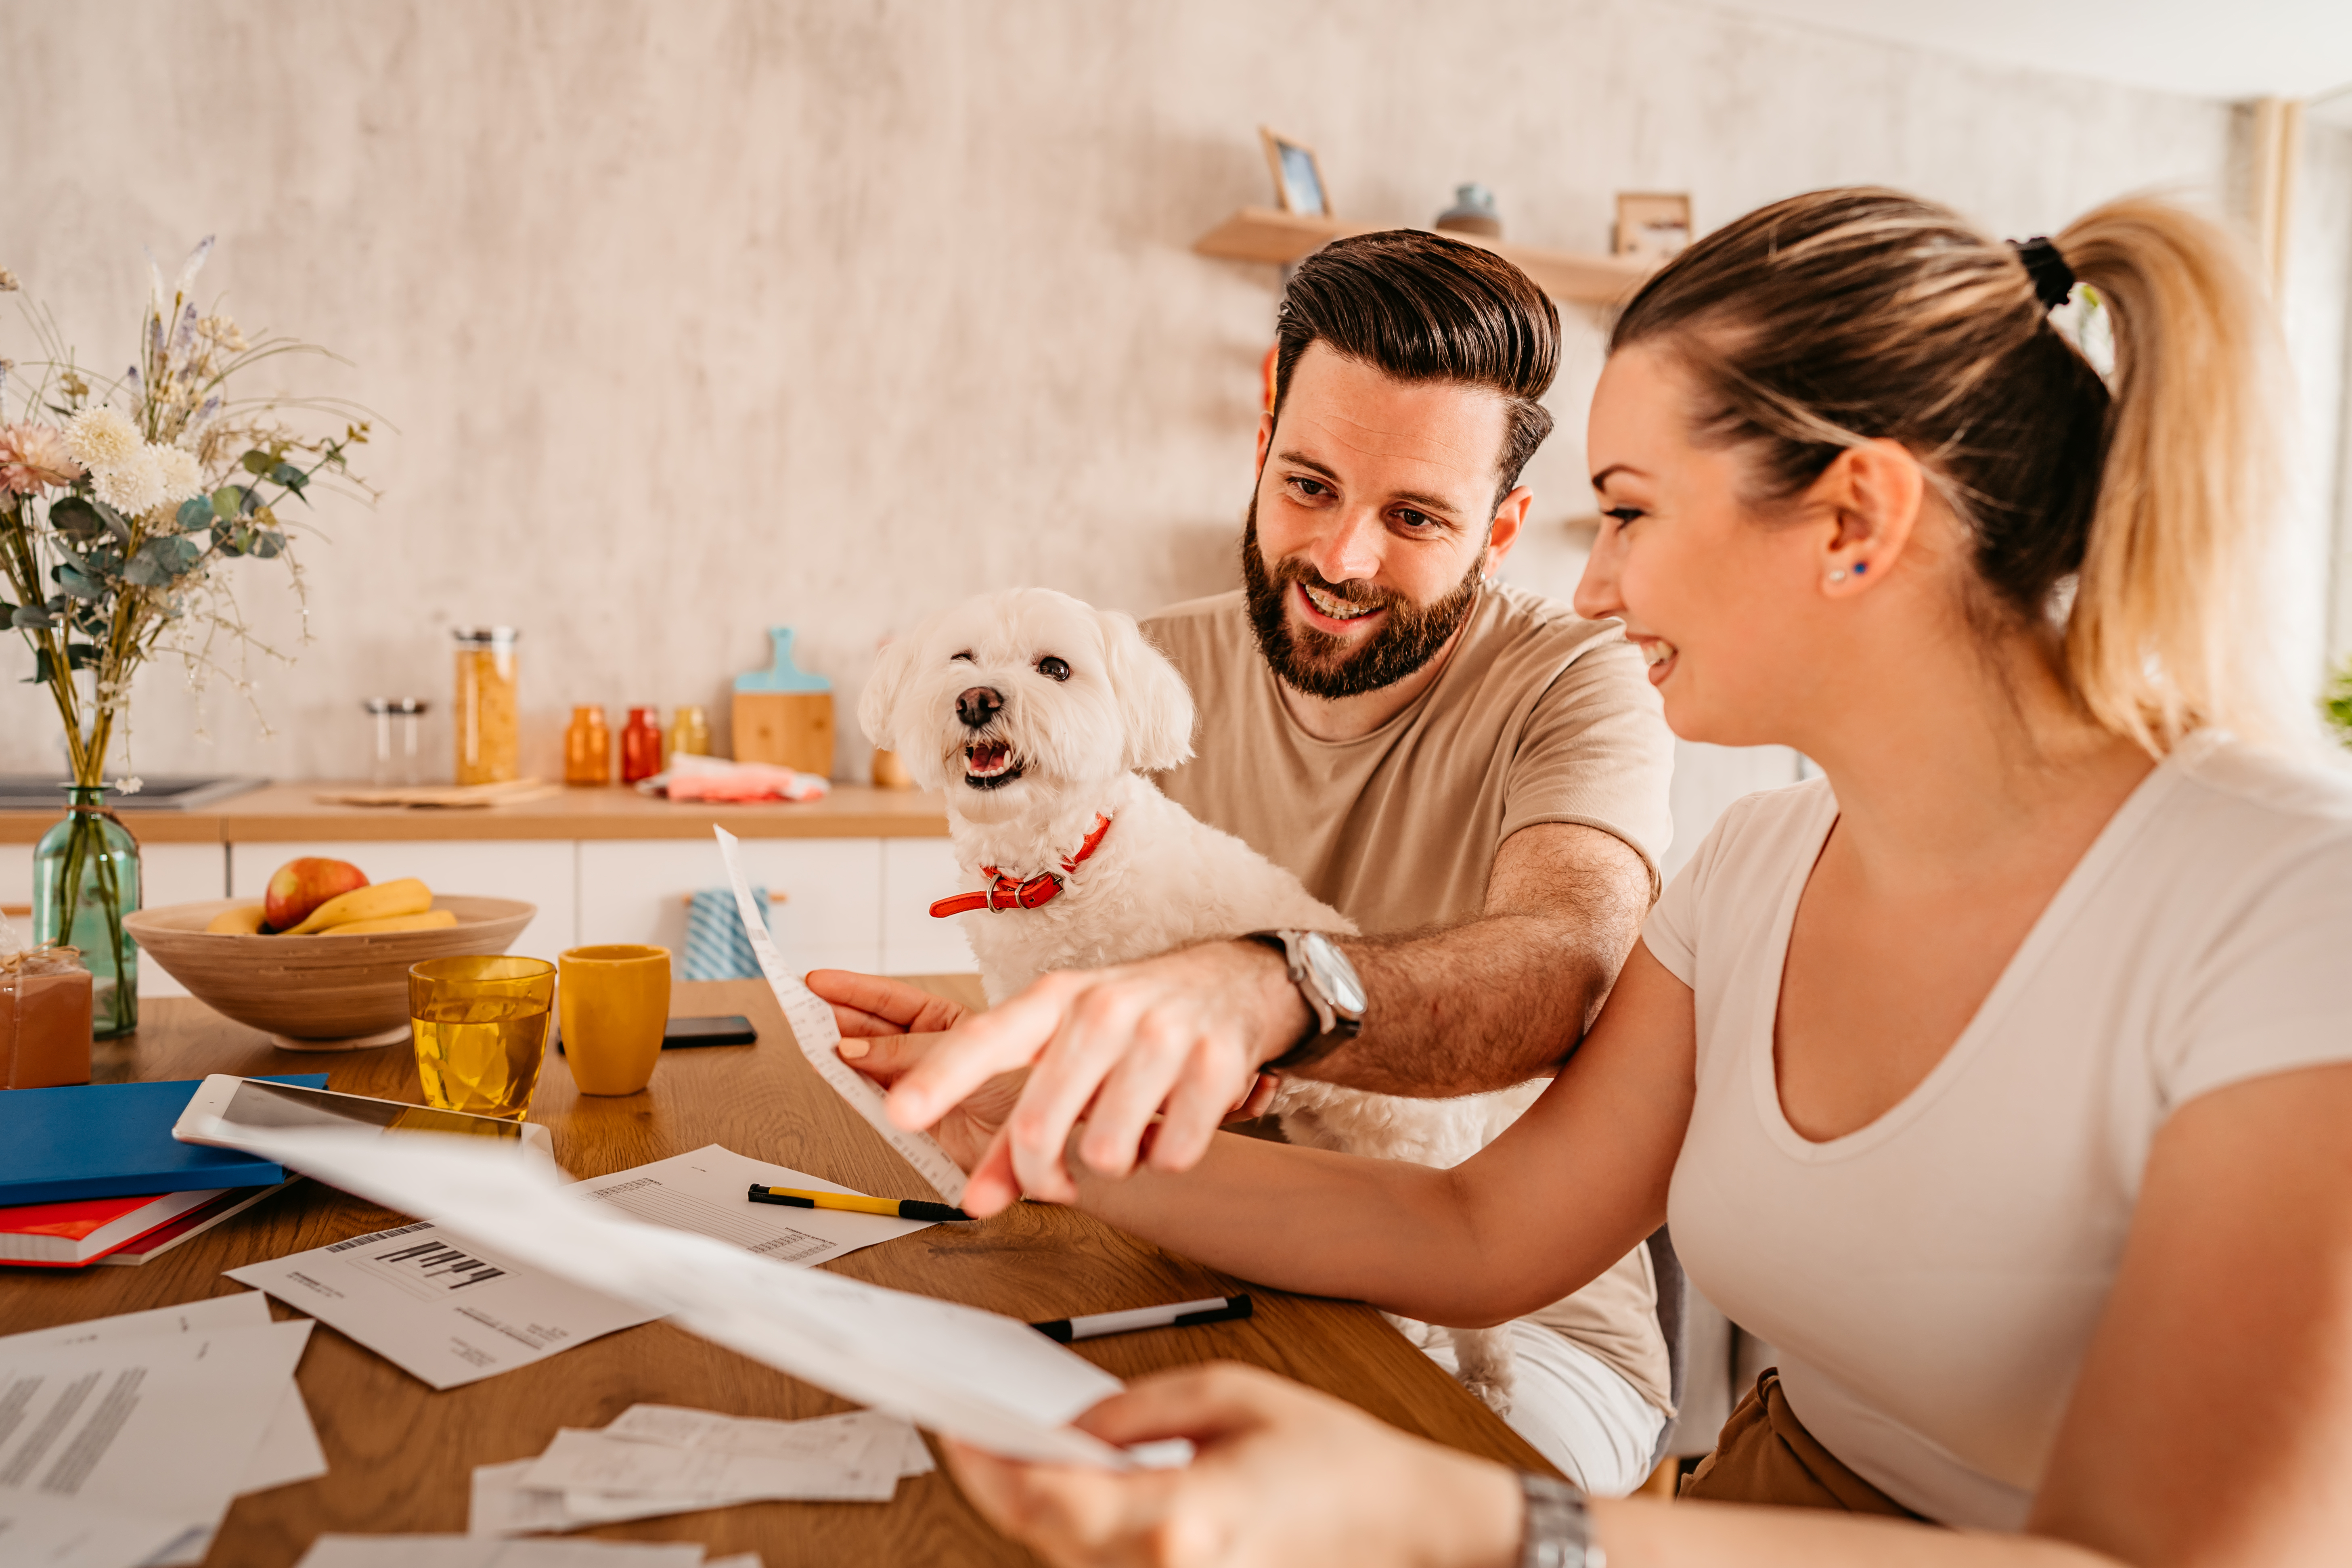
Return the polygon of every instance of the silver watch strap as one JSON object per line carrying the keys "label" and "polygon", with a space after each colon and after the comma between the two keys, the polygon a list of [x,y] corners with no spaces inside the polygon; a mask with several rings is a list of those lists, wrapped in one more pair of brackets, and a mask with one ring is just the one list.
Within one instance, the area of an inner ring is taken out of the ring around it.
{"label": "silver watch strap", "polygon": [[1591,1538],[1591,1522],[1584,1494],[1572,1485],[1557,1479],[1520,1471],[1518,1478],[1526,1506],[1518,1568],[1606,1568],[1605,1553]]}

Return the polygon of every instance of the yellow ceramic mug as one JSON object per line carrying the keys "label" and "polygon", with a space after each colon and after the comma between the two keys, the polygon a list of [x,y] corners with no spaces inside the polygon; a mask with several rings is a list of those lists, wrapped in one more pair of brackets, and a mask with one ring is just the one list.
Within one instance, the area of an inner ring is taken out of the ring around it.
{"label": "yellow ceramic mug", "polygon": [[579,1091],[597,1095],[631,1095],[645,1089],[658,1062],[668,1013],[671,976],[668,949],[652,945],[608,944],[576,948],[561,952],[558,1003],[563,1052]]}

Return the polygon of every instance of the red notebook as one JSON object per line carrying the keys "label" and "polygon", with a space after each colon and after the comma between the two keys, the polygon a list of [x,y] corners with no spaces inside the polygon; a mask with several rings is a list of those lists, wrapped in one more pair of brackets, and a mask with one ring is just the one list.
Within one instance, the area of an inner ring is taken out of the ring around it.
{"label": "red notebook", "polygon": [[0,1262],[67,1267],[82,1266],[142,1237],[222,1195],[221,1188],[173,1194],[87,1199],[0,1208]]}

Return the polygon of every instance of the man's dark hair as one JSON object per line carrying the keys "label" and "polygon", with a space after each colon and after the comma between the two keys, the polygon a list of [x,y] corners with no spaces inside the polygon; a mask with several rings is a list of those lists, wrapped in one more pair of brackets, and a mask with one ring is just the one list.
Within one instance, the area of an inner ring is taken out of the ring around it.
{"label": "man's dark hair", "polygon": [[1517,266],[1484,248],[1423,231],[1391,230],[1341,238],[1300,261],[1287,286],[1280,310],[1274,412],[1278,421],[1297,363],[1311,343],[1321,340],[1336,353],[1404,382],[1443,382],[1490,388],[1507,399],[1506,436],[1498,461],[1496,504],[1517,485],[1522,468],[1552,429],[1552,416],[1538,401],[1555,379],[1560,354],[1560,321],[1549,298]]}

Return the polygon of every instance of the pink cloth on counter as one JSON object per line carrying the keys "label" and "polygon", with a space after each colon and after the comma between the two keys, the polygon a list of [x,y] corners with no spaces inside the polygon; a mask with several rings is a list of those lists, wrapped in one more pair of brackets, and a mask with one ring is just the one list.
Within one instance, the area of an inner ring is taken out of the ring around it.
{"label": "pink cloth on counter", "polygon": [[670,800],[740,803],[772,800],[806,802],[822,798],[830,792],[827,779],[775,764],[736,762],[692,755],[674,755],[668,772],[647,784],[660,784]]}

